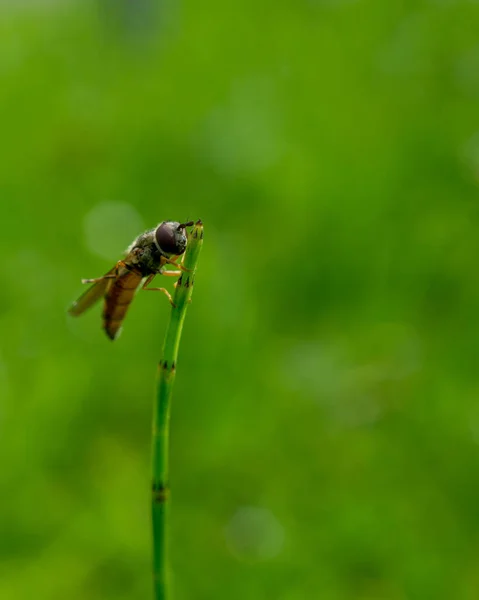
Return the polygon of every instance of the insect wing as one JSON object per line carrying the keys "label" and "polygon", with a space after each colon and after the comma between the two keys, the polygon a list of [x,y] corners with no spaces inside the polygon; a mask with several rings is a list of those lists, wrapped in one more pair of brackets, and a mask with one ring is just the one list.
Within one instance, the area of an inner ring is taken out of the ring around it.
{"label": "insect wing", "polygon": [[[109,286],[113,280],[112,278],[104,278],[90,286],[79,298],[79,299],[72,304],[68,312],[73,316],[79,316],[98,301],[103,298]],[[115,273],[116,268],[112,268],[106,275],[111,275]]]}
{"label": "insect wing", "polygon": [[142,273],[134,269],[120,270],[118,277],[114,280],[108,289],[105,296],[105,302],[103,314],[104,328],[107,334],[110,339],[116,339],[127,312],[142,281]]}

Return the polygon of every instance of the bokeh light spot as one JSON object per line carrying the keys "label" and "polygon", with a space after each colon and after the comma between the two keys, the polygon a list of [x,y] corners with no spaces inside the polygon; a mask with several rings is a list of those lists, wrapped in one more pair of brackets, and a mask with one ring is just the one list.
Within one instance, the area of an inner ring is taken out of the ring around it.
{"label": "bokeh light spot", "polygon": [[475,179],[479,179],[479,132],[475,132],[466,142],[461,149],[462,158],[467,167],[471,170]]}
{"label": "bokeh light spot", "polygon": [[119,259],[121,253],[135,238],[144,228],[143,220],[134,207],[127,203],[107,201],[96,205],[86,216],[84,222],[85,244],[91,252],[105,259],[115,261]]}
{"label": "bokeh light spot", "polygon": [[260,172],[278,161],[283,151],[283,142],[281,128],[281,119],[278,94],[269,78],[252,77],[246,81],[234,82],[228,105],[216,107],[205,121],[199,143],[201,154],[207,156],[219,171],[230,173]]}
{"label": "bokeh light spot", "polygon": [[243,506],[238,509],[226,527],[225,532],[226,541],[231,553],[240,560],[249,561],[258,561],[270,559],[278,555],[284,545],[284,528],[268,509],[250,506]]}
{"label": "bokeh light spot", "polygon": [[332,420],[345,427],[358,427],[372,425],[380,419],[384,411],[382,391],[385,385],[395,386],[411,377],[422,368],[422,349],[420,340],[413,328],[407,323],[395,323],[382,322],[370,325],[363,331],[358,331],[350,340],[301,343],[287,349],[280,367],[280,375],[286,387],[296,394],[306,394],[324,408]]}

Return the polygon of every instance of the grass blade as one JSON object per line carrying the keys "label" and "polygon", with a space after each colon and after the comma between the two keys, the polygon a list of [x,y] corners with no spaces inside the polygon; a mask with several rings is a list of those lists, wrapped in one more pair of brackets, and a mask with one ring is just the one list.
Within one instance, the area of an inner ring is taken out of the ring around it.
{"label": "grass blade", "polygon": [[173,299],[175,305],[172,309],[164,343],[162,357],[159,363],[158,372],[156,400],[154,408],[152,440],[152,517],[153,539],[153,565],[155,600],[170,600],[170,589],[168,555],[168,534],[167,530],[169,509],[169,422],[172,391],[175,378],[179,344],[187,307],[191,299],[197,262],[203,241],[203,224],[199,220],[194,226],[190,236],[182,265],[190,271],[183,272],[177,283]]}

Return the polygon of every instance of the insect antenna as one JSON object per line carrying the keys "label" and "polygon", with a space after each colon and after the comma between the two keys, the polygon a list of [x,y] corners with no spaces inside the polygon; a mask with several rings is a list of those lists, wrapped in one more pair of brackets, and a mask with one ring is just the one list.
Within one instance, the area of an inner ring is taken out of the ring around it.
{"label": "insect antenna", "polygon": [[179,225],[177,228],[178,231],[185,228],[186,227],[192,226],[194,225],[194,221],[190,221]]}

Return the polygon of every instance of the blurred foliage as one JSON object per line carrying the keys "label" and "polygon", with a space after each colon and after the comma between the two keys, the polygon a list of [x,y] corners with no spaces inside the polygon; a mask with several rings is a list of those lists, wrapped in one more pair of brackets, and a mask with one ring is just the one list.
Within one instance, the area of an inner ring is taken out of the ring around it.
{"label": "blurred foliage", "polygon": [[169,309],[163,296],[138,294],[120,339],[112,345],[100,329],[99,307],[78,321],[66,318],[65,309],[81,290],[80,278],[97,276],[109,269],[137,232],[166,218],[204,220],[205,244],[182,343],[172,415],[172,561],[177,599],[468,600],[479,598],[479,446],[478,313],[479,44],[479,5],[472,0],[322,0],[218,2],[21,1],[0,4],[0,214],[2,251],[0,309],[0,430],[3,450],[0,509],[0,599],[150,599],[149,465],[151,414],[155,375]]}

